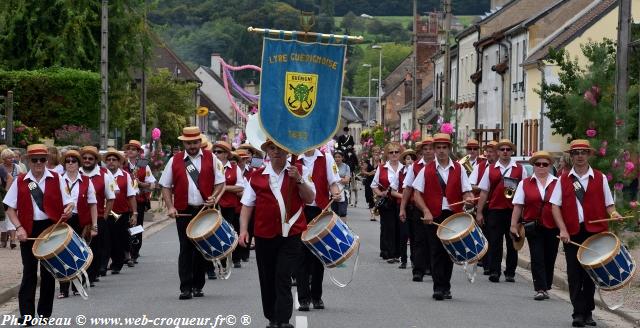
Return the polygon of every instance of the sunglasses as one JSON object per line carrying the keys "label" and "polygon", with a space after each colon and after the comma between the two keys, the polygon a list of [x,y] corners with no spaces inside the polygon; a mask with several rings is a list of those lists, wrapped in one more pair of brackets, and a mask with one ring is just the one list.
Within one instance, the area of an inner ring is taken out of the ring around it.
{"label": "sunglasses", "polygon": [[538,167],[543,167],[545,168],[549,166],[550,164],[551,163],[543,162],[535,162],[534,165]]}
{"label": "sunglasses", "polygon": [[108,162],[112,162],[119,161],[119,159],[114,157],[110,157],[106,158],[107,163]]}
{"label": "sunglasses", "polygon": [[510,148],[500,148],[499,150],[503,152],[509,152],[513,150]]}
{"label": "sunglasses", "polygon": [[398,154],[401,152],[397,151],[390,151],[387,153],[392,154]]}
{"label": "sunglasses", "polygon": [[73,158],[68,158],[70,159],[66,159],[65,162],[66,163],[68,164],[73,163],[77,163],[78,161],[77,159]]}
{"label": "sunglasses", "polygon": [[95,161],[95,157],[89,156],[83,156],[82,159],[85,160],[91,161]]}
{"label": "sunglasses", "polygon": [[212,151],[216,154],[222,154],[227,152],[223,150],[214,150],[216,151]]}
{"label": "sunglasses", "polygon": [[590,151],[588,150],[572,150],[571,153],[571,155],[586,155],[590,153]]}
{"label": "sunglasses", "polygon": [[476,147],[470,147],[468,148],[467,149],[467,150],[474,151],[476,151],[480,149]]}
{"label": "sunglasses", "polygon": [[45,157],[42,157],[38,158],[32,158],[30,159],[31,163],[35,163],[33,164],[40,162],[38,163],[43,163],[47,162],[47,158]]}

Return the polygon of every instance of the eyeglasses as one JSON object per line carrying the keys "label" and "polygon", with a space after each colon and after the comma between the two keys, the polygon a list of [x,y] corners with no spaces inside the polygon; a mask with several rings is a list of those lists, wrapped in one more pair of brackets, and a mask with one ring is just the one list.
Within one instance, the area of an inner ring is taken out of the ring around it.
{"label": "eyeglasses", "polygon": [[510,148],[500,148],[499,150],[503,152],[509,152],[513,150]]}
{"label": "eyeglasses", "polygon": [[227,152],[224,150],[214,150],[213,152],[216,154],[222,154]]}
{"label": "eyeglasses", "polygon": [[543,167],[545,168],[549,166],[550,164],[551,163],[543,162],[535,162],[534,165],[538,167]]}
{"label": "eyeglasses", "polygon": [[31,163],[35,163],[33,164],[40,162],[40,163],[44,163],[48,160],[47,159],[46,157],[42,157],[38,158],[32,158],[30,159]]}
{"label": "eyeglasses", "polygon": [[95,157],[91,156],[83,156],[82,159],[85,160],[91,161],[95,161]]}
{"label": "eyeglasses", "polygon": [[586,155],[590,153],[590,151],[588,150],[584,150],[584,149],[582,150],[573,150],[571,151],[571,155]]}
{"label": "eyeglasses", "polygon": [[398,154],[401,152],[397,151],[390,151],[387,153],[392,154]]}
{"label": "eyeglasses", "polygon": [[109,157],[105,159],[107,160],[105,161],[110,162],[119,161],[119,159],[115,157]]}
{"label": "eyeglasses", "polygon": [[470,151],[476,151],[480,149],[477,147],[470,147],[466,149]]}
{"label": "eyeglasses", "polygon": [[77,163],[78,161],[77,159],[73,158],[68,158],[70,159],[66,159],[65,162],[66,163],[68,164],[73,163]]}

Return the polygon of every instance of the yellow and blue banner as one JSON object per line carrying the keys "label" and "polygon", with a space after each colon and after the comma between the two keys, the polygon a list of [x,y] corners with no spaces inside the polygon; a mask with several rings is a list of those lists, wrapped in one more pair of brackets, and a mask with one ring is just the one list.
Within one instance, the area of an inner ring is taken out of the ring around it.
{"label": "yellow and blue banner", "polygon": [[263,48],[260,98],[259,103],[260,123],[269,138],[282,148],[297,155],[326,143],[335,134],[339,124],[340,114],[340,106],[346,48],[346,44],[325,44],[318,42],[310,43],[293,40],[265,38]]}

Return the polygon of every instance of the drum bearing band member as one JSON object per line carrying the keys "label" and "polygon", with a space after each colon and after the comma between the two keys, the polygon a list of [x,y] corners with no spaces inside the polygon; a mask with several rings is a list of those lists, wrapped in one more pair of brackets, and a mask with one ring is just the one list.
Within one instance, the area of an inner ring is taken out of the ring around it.
{"label": "drum bearing band member", "polygon": [[[109,148],[103,156],[109,171],[113,176],[120,191],[116,195],[111,211],[107,220],[111,238],[111,274],[118,274],[122,268],[125,262],[125,252],[130,249],[130,240],[128,232],[128,228],[136,224],[138,215],[137,211],[136,195],[138,192],[135,181],[130,174],[120,168],[125,161],[124,156],[114,148]],[[132,267],[133,263],[129,262]]]}
{"label": "drum bearing band member", "polygon": [[20,324],[30,325],[30,322],[25,322],[28,317],[33,318],[36,313],[43,318],[49,318],[52,313],[55,288],[55,280],[51,273],[41,264],[40,269],[40,292],[37,308],[35,303],[38,272],[38,261],[32,253],[34,241],[26,239],[37,237],[47,228],[59,220],[66,220],[72,215],[73,199],[60,188],[60,179],[57,173],[46,169],[46,165],[48,153],[46,146],[39,144],[34,144],[27,147],[27,152],[29,172],[18,175],[10,187],[3,201],[8,207],[6,214],[8,218],[16,228],[17,237],[20,242],[20,248],[23,267],[21,284],[18,294],[19,309],[21,317]]}
{"label": "drum bearing band member", "polygon": [[[136,197],[136,208],[133,209],[133,212],[137,212],[136,225],[143,225],[146,211],[150,208],[150,203],[151,191],[155,188],[156,180],[148,164],[148,161],[140,157],[144,152],[140,141],[131,139],[128,143],[123,146],[126,153],[127,161],[123,166],[122,169],[131,175],[135,182],[135,186],[138,190]],[[131,260],[136,263],[139,256],[139,252],[142,244],[142,237],[143,233],[139,233],[132,237],[135,241],[131,247]]]}
{"label": "drum bearing band member", "polygon": [[[98,234],[97,215],[97,204],[95,189],[88,177],[79,174],[79,167],[81,159],[79,152],[72,150],[68,150],[62,157],[62,163],[64,164],[65,172],[61,177],[61,190],[72,198],[74,202],[74,207],[72,216],[66,222],[78,235],[90,240]],[[66,298],[69,294],[70,282],[60,282],[60,293],[57,298]],[[82,236],[86,233],[90,234],[87,236]]]}
{"label": "drum bearing band member", "polygon": [[98,275],[106,275],[107,266],[110,256],[110,235],[106,220],[107,214],[111,211],[115,194],[120,191],[111,173],[105,168],[100,167],[98,164],[100,156],[96,147],[90,146],[81,147],[80,153],[82,160],[81,174],[88,177],[94,186],[96,192],[98,223],[98,235],[91,239],[90,246],[94,256],[88,271],[88,275],[92,285],[99,280]]}
{"label": "drum bearing band member", "polygon": [[399,262],[399,247],[398,243],[399,239],[399,209],[395,200],[403,196],[397,192],[400,172],[404,166],[399,161],[400,154],[402,151],[400,144],[393,142],[386,145],[384,151],[385,155],[388,160],[384,165],[380,164],[377,169],[371,186],[374,193],[379,199],[377,206],[380,214],[381,230],[380,242],[382,252],[381,257],[389,263],[395,263]]}
{"label": "drum bearing band member", "polygon": [[185,127],[178,139],[182,141],[185,151],[181,151],[175,154],[167,163],[159,181],[162,188],[163,199],[167,207],[169,217],[176,218],[176,224],[180,246],[178,261],[180,284],[180,300],[203,296],[202,288],[204,287],[207,262],[186,235],[186,228],[193,217],[205,206],[214,206],[216,200],[223,191],[225,179],[220,161],[210,151],[201,149],[201,142],[200,131],[198,127]]}
{"label": "drum bearing band member", "polygon": [[306,220],[303,209],[305,203],[312,203],[316,197],[311,183],[308,169],[297,163],[293,166],[287,160],[287,152],[268,139],[261,147],[270,158],[270,163],[254,172],[242,196],[241,224],[239,244],[247,248],[249,219],[255,207],[254,220],[255,251],[257,262],[263,311],[264,315],[269,321],[269,327],[293,327],[289,322],[292,314],[293,300],[291,289],[291,277],[300,264],[302,249],[301,234],[306,228]]}
{"label": "drum bearing band member", "polygon": [[[489,281],[498,283],[500,278],[504,238],[507,238],[507,254],[505,274],[505,280],[509,282],[515,282],[515,273],[518,255],[510,239],[510,225],[513,206],[512,199],[517,183],[527,177],[527,173],[521,165],[511,158],[515,146],[509,139],[502,139],[496,145],[499,158],[497,162],[486,169],[479,183],[480,195],[476,217],[477,221],[480,225],[485,224],[489,245],[489,266],[490,272]],[[488,207],[486,223],[484,217],[484,206]]]}
{"label": "drum bearing band member", "polygon": [[581,244],[590,236],[608,230],[608,222],[591,223],[591,221],[608,217],[619,218],[620,214],[616,210],[606,175],[590,167],[588,158],[595,153],[588,140],[577,139],[572,141],[567,151],[571,156],[573,167],[569,172],[562,175],[556,185],[551,198],[553,217],[560,231],[560,238],[564,245],[570,296],[573,309],[573,327],[596,326],[591,313],[595,309],[594,301],[595,287],[592,280],[580,264],[577,258],[578,246],[567,243],[571,241]]}
{"label": "drum bearing band member", "polygon": [[[538,151],[533,154],[529,161],[533,166],[534,174],[530,177],[519,182],[513,200],[514,209],[511,219],[511,234],[518,239],[526,237],[529,247],[534,288],[535,294],[533,299],[537,300],[549,299],[548,290],[552,288],[554,270],[559,241],[557,237],[558,231],[552,215],[550,199],[558,179],[550,173],[553,161],[552,155],[545,151]],[[525,236],[520,235],[524,231]]]}
{"label": "drum bearing band member", "polygon": [[433,143],[436,154],[436,160],[429,163],[419,172],[413,183],[415,203],[422,212],[424,222],[427,226],[427,236],[430,249],[433,283],[433,298],[436,300],[451,299],[451,286],[450,282],[453,267],[453,263],[437,235],[437,226],[432,224],[432,222],[440,223],[453,214],[462,212],[463,206],[463,200],[472,203],[473,196],[471,192],[472,189],[467,176],[460,164],[451,160],[449,156],[452,143],[449,134],[438,133],[433,136]]}
{"label": "drum bearing band member", "polygon": [[416,206],[413,196],[414,190],[412,185],[417,175],[424,167],[427,164],[434,160],[433,138],[428,136],[416,146],[417,152],[421,154],[421,158],[412,165],[410,170],[407,170],[406,174],[403,180],[403,190],[399,216],[400,220],[406,219],[409,223],[409,228],[412,233],[411,246],[411,250],[413,265],[412,273],[413,275],[413,281],[419,282],[423,281],[423,275],[431,275],[431,258],[429,244],[427,240],[427,228],[423,223],[421,219],[422,213]]}
{"label": "drum bearing band member", "polygon": [[[310,172],[310,176],[315,192],[315,197],[313,201],[305,205],[304,212],[307,223],[314,219],[328,204],[331,198],[335,199],[333,204],[340,200],[340,191],[338,185],[340,178],[335,160],[329,152],[323,152],[317,149],[313,149],[304,153],[298,160],[298,163],[302,165]],[[322,286],[324,274],[324,265],[308,248],[304,247],[302,249],[303,256],[302,263],[296,273],[296,284],[298,293],[299,311],[308,311],[311,303],[315,309],[324,309],[324,304],[322,298]]]}

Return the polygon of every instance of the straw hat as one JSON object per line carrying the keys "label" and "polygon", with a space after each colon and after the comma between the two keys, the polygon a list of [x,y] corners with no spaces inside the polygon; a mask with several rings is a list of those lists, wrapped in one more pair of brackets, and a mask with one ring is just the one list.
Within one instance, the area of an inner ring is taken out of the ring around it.
{"label": "straw hat", "polygon": [[466,149],[471,148],[479,148],[479,144],[478,140],[471,138],[470,140],[469,138],[465,147]]}
{"label": "straw hat", "polygon": [[224,141],[217,141],[213,144],[213,148],[217,148],[215,147],[221,148],[225,150],[229,153],[233,152],[232,151],[232,147],[228,142]]}
{"label": "straw hat", "polygon": [[483,149],[492,148],[494,149],[497,148],[497,144],[498,144],[495,140],[491,140],[493,141],[488,142],[484,147]]}
{"label": "straw hat", "polygon": [[433,142],[434,144],[439,143],[446,143],[450,145],[452,144],[451,140],[451,136],[448,134],[442,133],[438,133],[433,136]]}
{"label": "straw hat", "polygon": [[243,149],[247,150],[253,154],[254,155],[261,157],[263,156],[262,152],[248,143],[244,143],[239,146],[238,149]]}
{"label": "straw hat", "polygon": [[88,153],[92,155],[98,160],[101,158],[97,148],[93,146],[85,146],[80,149],[80,154],[83,155],[86,153]]}
{"label": "straw hat", "polygon": [[400,158],[401,159],[405,158],[408,155],[414,155],[414,157],[416,156],[416,152],[414,150],[410,149],[407,149],[401,153]]}
{"label": "straw hat", "polygon": [[236,162],[240,161],[240,158],[236,151],[231,151],[233,152],[230,152],[229,160],[235,160]]}
{"label": "straw hat", "polygon": [[129,148],[130,147],[134,147],[138,149],[140,151],[142,150],[142,146],[141,142],[137,140],[132,139],[128,141],[130,142],[126,144],[125,143],[124,148],[125,150]]}
{"label": "straw hat", "polygon": [[75,157],[80,163],[81,161],[81,156],[79,152],[75,150],[67,150],[62,157],[62,161],[64,161],[69,157]]}
{"label": "straw hat", "polygon": [[239,157],[244,159],[252,157],[250,153],[245,149],[237,149],[235,152]]}
{"label": "straw hat", "polygon": [[538,151],[533,154],[533,156],[529,159],[529,163],[533,165],[538,159],[543,158],[547,159],[550,162],[548,163],[553,163],[553,158],[549,152],[545,151]]}
{"label": "straw hat", "polygon": [[182,135],[178,137],[179,140],[184,141],[192,141],[201,139],[200,135],[201,135],[200,129],[198,127],[194,126],[190,126],[188,127],[184,127],[182,133]]}
{"label": "straw hat", "polygon": [[201,140],[202,138],[201,146],[200,146],[202,149],[211,150],[213,146],[210,142],[207,136],[203,134],[201,134]]}
{"label": "straw hat", "polygon": [[507,139],[501,139],[496,145],[496,149],[502,148],[500,147],[503,146],[508,146],[512,148],[512,150],[515,150],[516,148],[515,144],[512,143],[511,140]]}
{"label": "straw hat", "polygon": [[266,154],[267,150],[267,147],[273,144],[275,144],[272,139],[267,139],[261,146],[261,150],[265,152]]}
{"label": "straw hat", "polygon": [[32,144],[27,147],[27,156],[48,155],[48,151],[47,147],[43,144]]}
{"label": "straw hat", "polygon": [[584,149],[589,150],[592,154],[595,150],[590,146],[590,142],[588,140],[582,139],[577,139],[572,141],[571,141],[569,149],[564,152],[570,153],[573,150],[579,150]]}
{"label": "straw hat", "polygon": [[123,155],[116,149],[110,146],[104,154],[103,157],[106,161],[106,158],[110,156],[114,156],[118,157],[121,163],[125,161],[125,159]]}
{"label": "straw hat", "polygon": [[429,135],[427,135],[423,140],[416,144],[416,151],[421,151],[424,145],[432,145],[433,143],[433,137]]}
{"label": "straw hat", "polygon": [[524,225],[522,224],[518,224],[518,235],[521,237],[517,238],[512,235],[512,239],[513,245],[516,251],[517,251],[521,250],[524,244],[525,238],[525,232]]}

